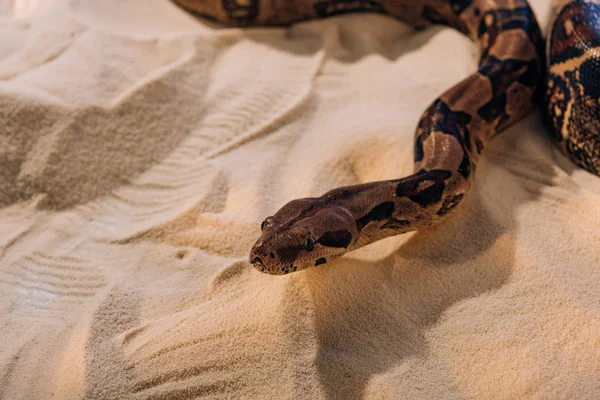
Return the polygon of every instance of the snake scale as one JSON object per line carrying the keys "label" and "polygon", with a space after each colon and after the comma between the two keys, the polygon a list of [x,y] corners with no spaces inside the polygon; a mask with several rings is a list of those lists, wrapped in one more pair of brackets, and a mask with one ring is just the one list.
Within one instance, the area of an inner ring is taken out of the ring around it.
{"label": "snake scale", "polygon": [[600,53],[600,0],[556,0],[549,28],[545,62],[544,44],[536,18],[526,0],[196,0],[174,0],[183,7],[222,23],[239,26],[266,25],[287,25],[297,21],[356,11],[368,11],[388,14],[420,29],[432,24],[445,24],[465,34],[478,45],[480,57],[477,71],[442,94],[425,110],[417,125],[414,149],[414,173],[408,177],[336,188],[318,197],[293,200],[263,221],[261,227],[262,234],[251,250],[250,261],[259,271],[280,275],[327,263],[348,252],[387,237],[439,224],[457,207],[469,192],[480,155],[491,138],[529,113],[546,78],[544,104],[552,135],[566,154],[577,164],[598,174],[600,170],[600,144],[597,114],[600,109],[600,81],[597,75]]}

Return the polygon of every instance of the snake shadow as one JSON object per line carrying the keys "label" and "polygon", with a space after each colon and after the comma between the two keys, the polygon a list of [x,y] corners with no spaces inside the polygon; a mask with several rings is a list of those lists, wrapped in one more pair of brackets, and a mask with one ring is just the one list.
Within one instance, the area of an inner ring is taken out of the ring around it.
{"label": "snake shadow", "polygon": [[[364,397],[369,379],[401,365],[409,357],[426,357],[428,350],[426,335],[428,327],[437,322],[447,309],[459,302],[499,288],[506,282],[516,261],[516,213],[523,204],[536,201],[545,187],[552,185],[555,170],[547,157],[537,157],[535,147],[544,141],[531,126],[539,126],[539,118],[533,116],[517,125],[491,143],[479,165],[474,187],[459,209],[445,222],[437,227],[410,235],[388,255],[374,261],[349,255],[337,260],[326,268],[306,270],[306,285],[314,304],[315,322],[319,345],[316,358],[316,363],[322,387],[329,399],[352,399]],[[529,137],[525,145],[517,145],[524,135]]]}
{"label": "snake shadow", "polygon": [[[441,32],[452,28],[441,25],[433,25],[423,29],[416,29],[398,19],[388,15],[373,13],[347,13],[324,18],[303,20],[286,27],[273,26],[275,27],[263,26],[247,28],[237,32],[234,36],[240,40],[249,40],[276,50],[300,56],[310,56],[321,50],[326,51],[326,58],[346,63],[353,63],[371,55],[376,54],[389,60],[394,61],[420,48]],[[211,24],[217,30],[227,29],[227,26]],[[274,34],[278,30],[282,34]]]}

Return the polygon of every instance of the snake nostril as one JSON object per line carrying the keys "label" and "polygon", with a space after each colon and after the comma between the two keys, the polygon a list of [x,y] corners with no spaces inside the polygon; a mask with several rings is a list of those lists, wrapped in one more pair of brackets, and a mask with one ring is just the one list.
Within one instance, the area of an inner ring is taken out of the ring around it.
{"label": "snake nostril", "polygon": [[260,257],[256,257],[250,262],[253,264],[257,264],[257,263],[264,267],[264,264],[261,258]]}
{"label": "snake nostril", "polygon": [[272,260],[273,259],[275,258],[275,254],[272,252],[269,254]]}

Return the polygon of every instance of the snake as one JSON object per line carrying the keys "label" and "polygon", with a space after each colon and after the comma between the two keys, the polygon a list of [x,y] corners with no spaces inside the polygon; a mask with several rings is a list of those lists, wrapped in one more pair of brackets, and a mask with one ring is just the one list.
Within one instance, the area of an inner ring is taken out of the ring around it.
{"label": "snake", "polygon": [[547,78],[545,101],[547,124],[552,137],[564,153],[577,165],[599,176],[600,173],[600,0],[558,0],[553,3],[546,44]]}
{"label": "snake", "polygon": [[475,42],[479,51],[478,67],[474,73],[445,91],[430,104],[420,118],[416,128],[414,146],[414,173],[405,177],[336,188],[318,197],[294,199],[260,223],[261,235],[250,250],[249,261],[259,271],[274,275],[283,275],[328,263],[345,254],[384,238],[438,225],[455,212],[470,192],[480,156],[490,140],[506,128],[528,115],[536,103],[542,103],[551,134],[563,151],[578,165],[598,174],[600,166],[598,120],[592,116],[599,112],[600,82],[590,71],[598,62],[600,43],[600,6],[597,0],[554,0],[546,45],[535,16],[527,0],[193,0],[173,0],[182,7],[223,24],[246,27],[260,25],[285,26],[299,21],[345,13],[368,11],[392,16],[419,30],[434,24],[444,24],[459,31]]}

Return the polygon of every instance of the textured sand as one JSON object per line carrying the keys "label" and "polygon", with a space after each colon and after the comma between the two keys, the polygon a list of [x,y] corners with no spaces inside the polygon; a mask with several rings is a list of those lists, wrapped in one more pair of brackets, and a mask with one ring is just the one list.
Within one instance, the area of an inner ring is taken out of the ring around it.
{"label": "textured sand", "polygon": [[[477,62],[472,44],[458,33],[440,26],[417,34],[393,19],[375,15],[354,15],[296,25],[289,29],[219,30],[188,15],[164,0],[60,0],[55,7],[30,19],[12,19],[10,0],[0,2],[0,399],[146,399],[233,398],[587,399],[600,398],[600,179],[575,168],[550,144],[536,114],[515,126],[488,146],[471,195],[454,218],[436,229],[381,241],[325,266],[280,278],[257,273],[246,261],[247,252],[259,233],[260,221],[292,198],[318,195],[336,186],[403,176],[412,170],[412,137],[419,115],[437,94],[473,71]],[[541,21],[549,12],[545,0],[533,2]],[[24,16],[35,6],[32,2],[19,8]]]}

